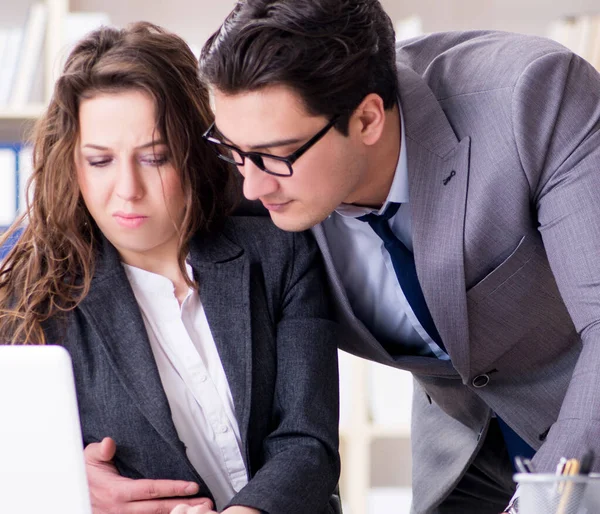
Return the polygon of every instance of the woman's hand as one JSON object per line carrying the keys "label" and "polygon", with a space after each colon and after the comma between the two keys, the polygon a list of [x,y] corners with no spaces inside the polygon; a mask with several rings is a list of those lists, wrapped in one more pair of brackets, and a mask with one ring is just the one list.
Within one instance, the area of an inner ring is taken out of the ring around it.
{"label": "woman's hand", "polygon": [[106,437],[99,443],[91,443],[85,449],[84,453],[93,514],[106,514],[110,512],[147,514],[158,512],[168,512],[179,504],[186,502],[188,506],[203,506],[204,510],[191,510],[192,513],[212,512],[212,501],[207,498],[184,498],[198,492],[198,484],[189,482],[169,480],[131,479],[120,476],[113,462],[116,450],[116,444],[113,439]]}
{"label": "woman's hand", "polygon": [[171,514],[218,514],[214,511],[210,509],[212,508],[202,505],[191,507],[181,504],[183,505],[177,505],[171,512]]}

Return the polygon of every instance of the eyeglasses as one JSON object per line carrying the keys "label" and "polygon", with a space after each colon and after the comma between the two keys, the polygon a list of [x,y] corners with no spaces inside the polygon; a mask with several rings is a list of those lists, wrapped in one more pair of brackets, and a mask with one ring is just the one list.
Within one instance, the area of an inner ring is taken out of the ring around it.
{"label": "eyeglasses", "polygon": [[223,142],[212,135],[215,126],[214,122],[203,135],[203,139],[211,143],[219,158],[229,163],[239,166],[244,166],[246,157],[261,170],[271,175],[288,177],[293,175],[293,163],[298,160],[301,156],[321,139],[335,124],[339,120],[339,115],[331,119],[329,123],[308,141],[293,153],[285,157],[259,152],[245,152],[234,146]]}

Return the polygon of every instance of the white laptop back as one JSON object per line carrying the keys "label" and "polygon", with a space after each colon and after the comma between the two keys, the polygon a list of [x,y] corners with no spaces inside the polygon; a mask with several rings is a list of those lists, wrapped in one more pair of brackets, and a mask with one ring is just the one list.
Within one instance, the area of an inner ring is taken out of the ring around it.
{"label": "white laptop back", "polygon": [[83,455],[83,451],[71,361],[67,351],[57,346],[0,346],[0,512],[26,514],[91,514],[91,510]]}

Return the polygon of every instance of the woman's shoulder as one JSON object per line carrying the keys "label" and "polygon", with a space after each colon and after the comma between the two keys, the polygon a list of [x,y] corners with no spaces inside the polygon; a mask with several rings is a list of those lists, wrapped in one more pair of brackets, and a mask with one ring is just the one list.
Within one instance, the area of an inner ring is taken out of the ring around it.
{"label": "woman's shoulder", "polygon": [[289,258],[290,252],[294,254],[298,252],[311,251],[314,245],[314,241],[310,232],[287,232],[277,227],[268,216],[232,216],[227,219],[223,231],[223,235],[246,250],[259,256],[269,255],[280,258],[285,257]]}
{"label": "woman's shoulder", "polygon": [[278,228],[268,216],[231,216],[227,218],[224,228],[224,234],[230,238],[235,238],[238,242],[242,244],[247,241],[259,241],[263,242],[276,241],[280,242],[287,241],[293,241],[295,232],[287,232]]}

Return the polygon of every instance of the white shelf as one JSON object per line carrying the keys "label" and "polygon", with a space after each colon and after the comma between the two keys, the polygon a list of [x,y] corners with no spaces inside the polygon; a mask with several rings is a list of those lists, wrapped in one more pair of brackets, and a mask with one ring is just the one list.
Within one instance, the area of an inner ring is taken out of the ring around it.
{"label": "white shelf", "polygon": [[[362,434],[364,438],[373,440],[378,439],[406,439],[410,438],[410,427],[396,426],[373,425],[366,427]],[[340,438],[346,440],[356,437],[356,431],[349,427],[340,427]]]}
{"label": "white shelf", "polygon": [[[39,86],[39,91],[35,95],[36,103],[14,108],[6,106],[0,106],[0,141],[18,141],[29,135],[23,132],[22,127],[39,118],[44,112],[52,93],[58,72],[59,55],[63,45],[64,22],[69,6],[69,0],[42,0],[47,6],[47,22],[43,53],[43,61],[39,70],[43,76],[43,82]],[[40,0],[26,0],[18,3],[14,0],[0,6],[0,18],[5,22],[4,27],[13,27],[23,25],[27,19],[27,12],[33,3]]]}
{"label": "white shelf", "polygon": [[22,108],[16,109],[0,108],[0,120],[18,121],[19,120],[34,120],[41,116],[44,111],[46,107],[44,104],[32,104]]}
{"label": "white shelf", "polygon": [[406,439],[410,438],[410,427],[406,427],[400,426],[396,427],[394,426],[374,425],[369,428],[369,434],[372,439],[387,438],[401,438]]}
{"label": "white shelf", "polygon": [[371,488],[368,492],[367,514],[409,514],[412,495],[410,488],[403,488],[380,487],[376,488]]}
{"label": "white shelf", "polygon": [[[398,469],[390,469],[389,463],[381,462],[381,447],[377,452],[377,446],[383,442],[390,441],[394,447],[401,446],[401,451],[391,460],[396,463],[405,461],[410,463],[410,454],[403,455],[409,449],[410,429],[409,422],[404,422],[409,416],[399,417],[400,411],[398,407],[409,409],[413,389],[405,387],[406,378],[401,371],[383,367],[340,351],[340,402],[341,408],[340,449],[342,461],[341,497],[348,514],[371,514],[373,510],[372,492],[375,485],[371,474],[373,466],[396,477]],[[384,423],[380,421],[386,401],[394,416],[384,416]],[[385,388],[393,388],[394,394],[386,394]],[[402,487],[409,488],[411,483],[401,483]],[[378,380],[373,380],[373,373],[377,374]]]}

